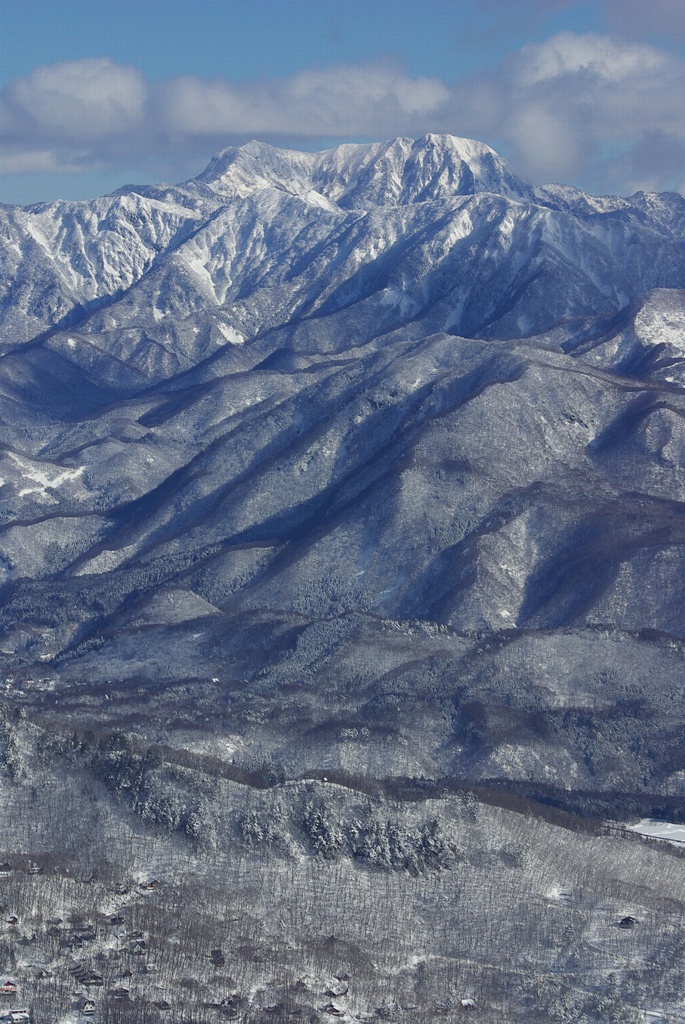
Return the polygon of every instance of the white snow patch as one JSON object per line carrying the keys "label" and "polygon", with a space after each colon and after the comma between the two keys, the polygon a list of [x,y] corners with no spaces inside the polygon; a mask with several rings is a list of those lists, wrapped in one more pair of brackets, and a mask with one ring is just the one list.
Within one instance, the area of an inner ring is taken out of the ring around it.
{"label": "white snow patch", "polygon": [[245,341],[245,337],[233,327],[230,325],[218,322],[217,326],[220,332],[228,343],[238,345],[242,345]]}
{"label": "white snow patch", "polygon": [[104,550],[79,568],[76,575],[85,575],[96,574],[109,571],[115,568],[133,554],[136,549],[136,545],[129,545],[123,548],[115,550]]}
{"label": "white snow patch", "polygon": [[331,213],[342,213],[341,209],[337,204],[314,189],[311,189],[301,194],[301,198],[310,205]]}
{"label": "white snow patch", "polygon": [[11,451],[9,455],[22,471],[22,478],[34,482],[38,486],[22,488],[18,493],[20,497],[30,494],[39,494],[47,496],[47,488],[54,489],[68,482],[78,479],[83,474],[85,466],[74,469],[68,469],[59,471],[53,475],[49,474],[46,470],[30,463]]}
{"label": "white snow patch", "polygon": [[71,337],[70,336],[67,340],[67,344],[69,348],[75,348],[77,343],[75,339]]}
{"label": "white snow patch", "polygon": [[634,831],[642,835],[677,843],[685,843],[685,825],[666,822],[655,819],[646,818],[634,825],[628,827],[629,831]]}
{"label": "white snow patch", "polygon": [[205,263],[199,256],[190,251],[185,251],[183,255],[184,262],[188,270],[193,273],[200,286],[217,302],[217,296],[214,281]]}
{"label": "white snow patch", "polygon": [[401,316],[406,316],[414,314],[418,308],[416,301],[406,292],[393,287],[386,287],[380,294],[380,300],[382,305],[396,308]]}
{"label": "white snow patch", "polygon": [[545,893],[547,899],[564,904],[572,903],[572,892],[568,887],[554,886]]}

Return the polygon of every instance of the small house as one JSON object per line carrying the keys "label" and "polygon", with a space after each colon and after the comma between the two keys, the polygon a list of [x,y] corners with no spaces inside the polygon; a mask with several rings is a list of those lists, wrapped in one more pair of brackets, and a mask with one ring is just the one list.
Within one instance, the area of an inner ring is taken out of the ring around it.
{"label": "small house", "polygon": [[329,1002],[324,1008],[324,1012],[336,1017],[345,1017],[345,1010],[337,1004],[333,1002]]}
{"label": "small house", "polygon": [[476,1003],[474,999],[470,998],[463,998],[460,1002],[462,1010],[469,1011],[474,1011],[476,1008]]}
{"label": "small house", "polygon": [[96,1005],[94,1001],[89,999],[85,999],[82,1003],[80,1008],[80,1012],[84,1015],[91,1015],[95,1013]]}
{"label": "small house", "polygon": [[625,916],[618,922],[618,926],[623,929],[630,929],[634,927],[637,922],[637,920],[631,916]]}
{"label": "small house", "polygon": [[347,982],[336,980],[336,982],[331,983],[325,991],[325,996],[338,997],[346,995],[349,987]]}
{"label": "small house", "polygon": [[83,982],[82,983],[88,986],[103,986],[104,982],[103,976],[100,975],[94,972],[88,972],[79,979]]}
{"label": "small house", "polygon": [[124,1000],[129,1000],[129,989],[122,987],[118,987],[113,990],[113,995],[115,999]]}
{"label": "small house", "polygon": [[28,1009],[22,1009],[15,1009],[10,1011],[9,1017],[12,1024],[30,1024],[30,1013]]}
{"label": "small house", "polygon": [[0,987],[0,995],[13,995],[17,993],[17,984],[10,980],[6,980]]}
{"label": "small house", "polygon": [[161,1000],[155,1003],[156,1008],[163,1011],[171,1010],[171,1005],[165,1000]]}

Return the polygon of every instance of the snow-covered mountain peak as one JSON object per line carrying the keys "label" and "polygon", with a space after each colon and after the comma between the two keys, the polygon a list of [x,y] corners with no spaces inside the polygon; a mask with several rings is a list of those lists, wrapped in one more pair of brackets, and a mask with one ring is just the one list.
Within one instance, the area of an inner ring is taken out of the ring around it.
{"label": "snow-covered mountain peak", "polygon": [[310,189],[311,170],[315,155],[277,148],[265,143],[253,140],[239,147],[229,147],[219,152],[196,180],[209,185],[220,194],[244,196],[268,187],[274,187],[289,191],[306,191]]}
{"label": "snow-covered mountain peak", "polygon": [[400,137],[385,143],[348,144],[317,153],[304,153],[281,149],[255,141],[221,151],[197,179],[223,195],[245,196],[265,188],[274,188],[297,194],[314,191],[344,207],[406,205],[424,201],[443,201],[453,196],[490,192],[514,198],[532,199],[532,186],[516,174],[502,158],[486,144],[449,135],[428,134],[417,140]]}
{"label": "snow-covered mountain peak", "polygon": [[487,192],[495,193],[514,198],[532,198],[532,186],[515,172],[491,147],[479,141],[447,135],[428,134],[414,142],[405,170],[405,194],[408,201],[418,201],[423,198],[447,198],[450,192],[460,195]]}
{"label": "snow-covered mountain peak", "polygon": [[683,288],[685,198],[674,195],[595,199],[559,185],[535,190],[486,144],[449,135],[430,134],[418,139],[400,137],[386,142],[340,146],[316,154],[289,151],[255,141],[220,152],[199,177],[182,184],[128,188],[98,200],[0,210],[0,231],[7,240],[0,253],[0,351],[9,351],[50,331],[65,333],[57,347],[72,361],[91,362],[75,339],[76,329],[105,339],[108,380],[133,360],[135,373],[160,379],[189,368],[235,336],[248,341],[281,331],[280,345],[309,353],[334,352],[403,330],[427,334],[443,330],[460,336],[511,338],[541,333],[578,316],[612,316],[653,288]]}

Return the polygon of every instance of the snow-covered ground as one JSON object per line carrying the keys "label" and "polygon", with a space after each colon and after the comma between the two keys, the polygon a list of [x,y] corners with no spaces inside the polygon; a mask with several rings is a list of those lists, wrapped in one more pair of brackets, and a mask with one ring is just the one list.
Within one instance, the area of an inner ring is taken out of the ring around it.
{"label": "snow-covered ground", "polygon": [[642,835],[665,840],[672,842],[685,843],[685,824],[676,824],[649,818],[645,818],[636,824],[629,826],[629,830],[637,832]]}

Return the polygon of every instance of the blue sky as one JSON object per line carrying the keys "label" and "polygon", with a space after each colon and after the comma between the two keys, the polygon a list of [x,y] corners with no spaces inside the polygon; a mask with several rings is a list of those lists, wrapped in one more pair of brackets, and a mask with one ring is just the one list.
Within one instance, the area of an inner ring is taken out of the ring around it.
{"label": "blue sky", "polygon": [[200,171],[218,149],[255,137],[280,145],[312,150],[346,142],[438,131],[478,138],[494,146],[534,181],[565,181],[595,192],[685,188],[685,0],[598,0],[589,4],[561,0],[355,0],[68,0],[0,0],[0,200],[25,203],[54,198],[87,198],[131,181],[180,180]]}

